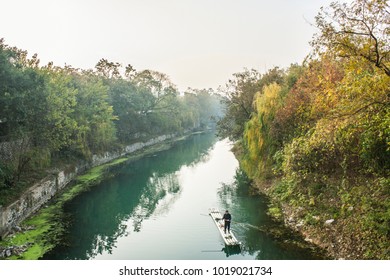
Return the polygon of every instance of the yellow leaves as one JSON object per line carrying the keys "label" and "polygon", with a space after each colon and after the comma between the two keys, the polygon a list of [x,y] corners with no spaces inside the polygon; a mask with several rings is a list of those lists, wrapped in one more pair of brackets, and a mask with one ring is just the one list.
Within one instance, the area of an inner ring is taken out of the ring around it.
{"label": "yellow leaves", "polygon": [[255,95],[254,104],[257,113],[260,114],[268,115],[271,111],[275,111],[275,109],[278,105],[278,99],[280,99],[280,94],[281,88],[278,84],[274,83],[267,86],[263,89],[263,92],[259,92]]}
{"label": "yellow leaves", "polygon": [[390,103],[390,98],[389,94],[390,88],[390,77],[377,68],[373,68],[366,62],[361,59],[359,60],[349,60],[345,65],[345,72],[346,74],[341,83],[338,85],[337,90],[340,96],[340,100],[338,106],[338,115],[353,118],[360,118],[377,110],[375,107],[383,107]]}
{"label": "yellow leaves", "polygon": [[[254,173],[263,173],[265,168],[269,165],[264,163],[268,160],[270,146],[274,143],[273,142],[269,135],[269,128],[274,118],[275,113],[282,103],[281,92],[281,87],[275,83],[274,83],[264,87],[263,91],[256,94],[253,105],[255,110],[250,120],[246,124],[244,134],[244,140],[247,157],[245,161],[246,171],[250,173],[250,175],[254,175]],[[251,166],[257,168],[248,168]]]}
{"label": "yellow leaves", "polygon": [[255,161],[257,160],[258,152],[262,147],[264,143],[264,142],[261,136],[260,128],[258,124],[255,119],[251,119],[247,124],[245,131],[244,137],[246,144],[247,149],[249,153],[249,157],[253,160]]}

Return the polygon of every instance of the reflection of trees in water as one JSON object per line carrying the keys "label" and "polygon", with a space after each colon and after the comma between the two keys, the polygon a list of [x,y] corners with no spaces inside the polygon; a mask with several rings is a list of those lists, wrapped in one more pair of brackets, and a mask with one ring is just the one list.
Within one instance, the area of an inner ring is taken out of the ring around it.
{"label": "reflection of trees in water", "polygon": [[218,189],[218,193],[221,198],[228,197],[232,197],[249,196],[253,193],[252,186],[252,182],[241,168],[237,168],[236,171],[233,182],[232,182],[228,184],[225,183],[221,183],[221,187]]}
{"label": "reflection of trees in water", "polygon": [[173,150],[164,151],[157,156],[146,158],[143,160],[150,162],[146,165],[158,166],[158,171],[152,171],[152,173],[147,179],[137,205],[127,219],[131,219],[133,224],[134,231],[139,232],[142,227],[142,222],[153,214],[159,215],[168,212],[172,204],[180,197],[181,189],[176,172],[184,165],[191,166],[208,161],[210,157],[210,151],[214,146],[216,139],[212,133],[203,135],[197,135],[184,142],[177,143]]}
{"label": "reflection of trees in water", "polygon": [[299,237],[280,223],[273,220],[267,215],[268,205],[268,200],[264,195],[254,194],[255,193],[251,186],[251,181],[242,170],[237,169],[233,183],[227,184],[222,184],[218,191],[219,196],[223,207],[229,210],[232,215],[232,229],[238,239],[244,244],[241,248],[243,253],[253,255],[258,259],[306,259],[321,258],[312,248],[302,247],[302,243]]}
{"label": "reflection of trees in water", "polygon": [[[100,225],[100,230],[94,234],[88,244],[89,245],[85,252],[86,258],[90,259],[95,257],[99,254],[107,253],[111,254],[119,237],[126,236],[134,232],[141,232],[143,221],[148,219],[153,213],[167,211],[172,203],[180,196],[181,190],[177,176],[175,173],[160,174],[154,171],[149,178],[148,178],[142,191],[137,197],[137,203],[133,204],[131,212],[124,215],[118,214],[118,208],[111,212],[115,213],[114,223],[111,225],[116,225],[115,229],[110,225],[110,230],[106,231]],[[128,223],[132,223],[132,229],[127,228]]]}
{"label": "reflection of trees in water", "polygon": [[225,209],[227,209],[238,202],[241,197],[246,197],[250,196],[251,184],[250,180],[240,168],[236,168],[236,173],[234,179],[231,183],[221,183],[221,187],[219,188],[217,192]]}
{"label": "reflection of trees in water", "polygon": [[161,208],[159,212],[160,213],[168,210],[170,205],[176,200],[177,200],[181,191],[180,185],[176,173],[169,173],[159,177],[158,173],[154,172],[149,179],[143,192],[139,200],[138,204],[130,215],[130,217],[133,222],[133,230],[138,233],[141,229],[141,225],[144,220],[149,217],[156,212],[156,208]]}
{"label": "reflection of trees in water", "polygon": [[[178,180],[177,171],[184,165],[190,166],[208,160],[210,150],[216,141],[215,135],[211,134],[197,135],[185,141],[176,143],[172,149],[132,162],[116,171],[118,173],[115,177],[103,182],[88,193],[84,193],[70,202],[67,208],[72,217],[70,235],[63,241],[70,246],[60,246],[48,255],[47,259],[65,259],[69,258],[84,259],[91,259],[102,253],[111,253],[115,247],[118,238],[133,233],[142,231],[142,223],[153,215],[158,215],[166,213],[174,202],[180,197],[181,187]],[[130,229],[128,225],[132,225]]]}
{"label": "reflection of trees in water", "polygon": [[[142,222],[148,218],[159,209],[167,211],[169,209],[169,205],[175,201],[179,197],[181,190],[176,174],[172,173],[161,176],[156,172],[154,172],[149,179],[139,199],[139,203],[134,207],[132,212],[119,222],[119,224],[115,231],[111,232],[107,235],[103,233],[94,235],[91,244],[90,249],[87,250],[86,255],[88,259],[93,258],[99,254],[106,253],[111,254],[117,239],[122,236],[126,236],[132,232],[141,232]],[[130,220],[133,226],[133,229],[128,229],[127,224]],[[161,204],[164,207],[160,207]]]}
{"label": "reflection of trees in water", "polygon": [[127,226],[124,224],[120,224],[117,231],[112,235],[107,236],[101,235],[96,235],[94,239],[92,240],[91,249],[87,251],[86,250],[86,255],[87,259],[93,258],[94,257],[99,254],[103,254],[101,253],[106,252],[112,254],[113,247],[115,247],[115,244],[118,237],[122,236],[126,236],[127,232],[127,230],[126,232]]}
{"label": "reflection of trees in water", "polygon": [[176,152],[164,158],[165,161],[176,162],[181,162],[180,166],[184,165],[189,166],[194,166],[200,163],[207,162],[210,158],[210,152],[214,147],[217,140],[214,135],[210,133],[211,134],[200,135],[196,135],[185,141],[185,143],[179,143],[175,144]]}
{"label": "reflection of trees in water", "polygon": [[209,161],[210,157],[210,151],[215,147],[213,146],[208,149],[204,151],[199,152],[197,156],[196,160],[193,161],[187,166],[192,167],[200,163],[204,163],[208,161]]}

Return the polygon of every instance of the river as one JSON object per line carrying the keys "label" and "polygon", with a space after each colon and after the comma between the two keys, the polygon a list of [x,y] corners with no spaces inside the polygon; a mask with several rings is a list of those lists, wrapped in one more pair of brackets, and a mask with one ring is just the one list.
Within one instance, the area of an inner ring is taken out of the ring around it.
{"label": "river", "polygon": [[[243,181],[238,162],[231,151],[232,145],[228,140],[219,140],[211,133],[193,135],[188,139],[175,143],[172,148],[129,163],[121,167],[115,176],[104,181],[66,204],[64,221],[67,225],[61,244],[45,255],[44,259],[111,259],[120,260],[131,259],[144,260],[151,259],[172,260],[176,259],[189,260],[235,259],[315,259],[310,250],[293,248],[265,233],[267,226],[273,223],[266,214],[267,202],[264,197],[250,195],[248,186]],[[230,250],[226,248],[220,235],[208,212],[212,206],[223,210],[228,209],[232,215],[232,228],[237,238],[243,244],[241,250]]]}

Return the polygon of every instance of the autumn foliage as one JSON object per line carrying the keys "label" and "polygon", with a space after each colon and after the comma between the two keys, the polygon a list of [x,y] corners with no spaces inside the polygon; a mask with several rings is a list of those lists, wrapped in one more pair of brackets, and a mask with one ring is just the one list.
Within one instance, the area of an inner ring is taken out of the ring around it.
{"label": "autumn foliage", "polygon": [[[313,51],[307,61],[301,65],[294,65],[283,71],[283,80],[276,83],[266,84],[254,95],[251,117],[246,123],[239,149],[241,166],[256,183],[257,187],[268,193],[285,208],[300,209],[292,212],[305,224],[305,228],[323,243],[334,256],[346,258],[374,258],[389,259],[390,213],[389,181],[390,161],[390,103],[389,42],[390,18],[388,1],[374,0],[357,0],[349,5],[334,3],[327,9],[322,9],[317,18],[317,26],[320,31],[313,39]],[[328,218],[338,221],[332,229],[324,228],[323,224]]]}

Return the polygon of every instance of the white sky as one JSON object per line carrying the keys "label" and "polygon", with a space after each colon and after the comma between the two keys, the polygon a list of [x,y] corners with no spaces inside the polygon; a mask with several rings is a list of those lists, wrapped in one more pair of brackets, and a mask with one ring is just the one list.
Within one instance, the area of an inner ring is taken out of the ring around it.
{"label": "white sky", "polygon": [[331,0],[0,0],[0,38],[4,38],[6,44],[28,51],[30,56],[36,52],[44,65],[51,60],[57,66],[71,65],[77,68],[92,69],[101,57],[125,65],[130,64],[137,70],[150,69],[166,73],[181,91],[188,87],[197,88],[216,88],[220,85],[224,85],[234,73],[253,68],[263,73],[274,66],[286,67],[293,63],[301,63],[310,50],[309,42],[316,31],[311,25],[321,6],[329,6]]}

